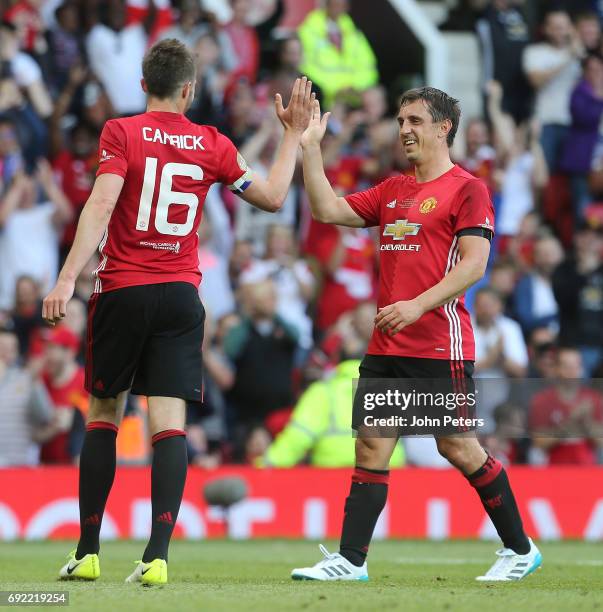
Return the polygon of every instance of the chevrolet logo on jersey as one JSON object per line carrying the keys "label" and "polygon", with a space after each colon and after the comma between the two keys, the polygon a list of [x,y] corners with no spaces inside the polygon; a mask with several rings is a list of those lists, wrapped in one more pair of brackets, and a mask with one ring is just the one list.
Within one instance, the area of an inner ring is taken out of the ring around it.
{"label": "chevrolet logo on jersey", "polygon": [[421,224],[410,222],[406,219],[401,220],[396,220],[396,222],[392,224],[386,224],[383,232],[383,236],[390,236],[395,240],[405,240],[406,236],[415,236],[420,232]]}

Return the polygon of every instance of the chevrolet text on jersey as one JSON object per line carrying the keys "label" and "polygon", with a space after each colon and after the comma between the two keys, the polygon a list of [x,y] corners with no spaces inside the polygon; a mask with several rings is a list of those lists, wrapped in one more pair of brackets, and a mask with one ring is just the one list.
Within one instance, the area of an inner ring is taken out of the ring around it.
{"label": "chevrolet text on jersey", "polygon": [[188,134],[169,134],[162,130],[145,126],[142,130],[143,139],[148,142],[159,143],[173,146],[179,149],[190,150],[205,150],[201,142],[204,137]]}

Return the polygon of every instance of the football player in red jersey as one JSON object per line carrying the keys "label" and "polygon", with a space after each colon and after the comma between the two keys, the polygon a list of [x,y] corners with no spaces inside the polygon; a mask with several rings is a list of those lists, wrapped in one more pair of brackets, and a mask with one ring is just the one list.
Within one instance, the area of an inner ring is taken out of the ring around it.
{"label": "football player in red jersey", "polygon": [[[337,198],[324,173],[320,146],[330,114],[321,115],[316,101],[310,125],[302,137],[304,178],[315,220],[352,227],[378,226],[380,230],[380,283],[375,328],[366,355],[360,367],[360,379],[446,379],[462,388],[470,386],[474,359],[474,339],[470,320],[463,298],[465,291],[483,276],[487,264],[493,230],[493,209],[485,184],[451,162],[449,151],[459,124],[460,112],[458,101],[439,90],[428,87],[408,91],[403,95],[398,116],[400,139],[406,155],[415,168],[414,176],[395,176],[366,191]],[[330,554],[322,547],[325,558],[314,566],[292,570],[293,579],[344,580],[368,580],[366,556],[375,525],[387,498],[389,460],[398,437],[358,436],[356,444],[356,466],[347,500],[339,553]],[[438,451],[460,470],[477,492],[503,542],[497,562],[478,580],[504,581],[521,579],[538,568],[542,555],[527,536],[503,465],[483,449],[475,436],[437,435]],[[361,428],[355,413],[354,428]]]}
{"label": "football player in red jersey", "polygon": [[144,57],[142,86],[148,97],[147,111],[140,115],[107,121],[100,138],[99,167],[94,187],[81,215],[73,245],[54,289],[43,301],[43,316],[51,325],[64,317],[67,303],[73,294],[75,281],[97,247],[102,258],[95,274],[95,289],[89,304],[86,371],[86,388],[92,395],[80,465],[80,541],[60,573],[61,577],[98,578],[99,528],[115,472],[115,442],[127,392],[148,396],[150,427],[154,449],[152,468],[152,526],[150,539],[142,559],[128,580],[150,584],[167,582],[168,546],[181,502],[187,467],[185,428],[185,401],[201,402],[201,350],[205,313],[198,296],[199,281],[197,233],[206,194],[212,183],[221,182],[257,208],[271,212],[281,208],[293,175],[299,143],[312,113],[311,83],[305,77],[296,80],[287,109],[278,93],[275,100],[276,112],[284,128],[284,136],[267,180],[253,173],[231,141],[212,127],[193,124],[183,114],[189,107],[195,91],[195,64],[192,54],[178,41],[170,38],[153,46]]}

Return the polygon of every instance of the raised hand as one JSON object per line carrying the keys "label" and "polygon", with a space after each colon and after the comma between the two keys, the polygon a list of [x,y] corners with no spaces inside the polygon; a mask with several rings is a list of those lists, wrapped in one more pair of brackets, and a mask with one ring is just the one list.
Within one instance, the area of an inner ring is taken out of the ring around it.
{"label": "raised hand", "polygon": [[311,118],[307,127],[303,133],[301,142],[302,146],[315,145],[319,144],[324,136],[329,118],[331,113],[327,112],[321,117],[320,104],[318,100],[314,100],[313,102]]}
{"label": "raised hand", "polygon": [[281,95],[278,92],[275,97],[275,107],[277,116],[284,128],[297,133],[302,134],[307,127],[312,113],[312,105],[315,99],[315,95],[312,91],[312,83],[305,76],[295,80],[288,106],[284,109]]}

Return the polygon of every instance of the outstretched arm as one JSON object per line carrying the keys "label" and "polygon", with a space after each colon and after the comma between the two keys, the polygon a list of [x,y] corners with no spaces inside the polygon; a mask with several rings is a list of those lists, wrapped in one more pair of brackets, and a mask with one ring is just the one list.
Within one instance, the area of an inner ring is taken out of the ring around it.
{"label": "outstretched arm", "polygon": [[297,151],[304,131],[308,125],[314,97],[311,90],[312,83],[304,77],[296,79],[292,92],[289,105],[284,109],[281,94],[276,94],[275,103],[276,113],[284,128],[284,134],[273,164],[266,179],[254,173],[251,185],[240,195],[244,200],[260,209],[270,212],[275,212],[281,208],[288,192],[292,180],[297,158]]}
{"label": "outstretched arm", "polygon": [[101,241],[108,224],[124,183],[123,177],[115,174],[106,173],[99,176],[96,180],[92,191],[82,211],[78,224],[75,239],[55,286],[43,301],[42,316],[49,324],[53,325],[65,316],[67,303],[73,295],[76,280],[84,267],[91,257]]}
{"label": "outstretched arm", "polygon": [[330,113],[326,113],[321,117],[319,100],[314,100],[310,122],[302,137],[304,183],[309,198],[312,215],[315,219],[323,223],[336,224],[352,227],[365,227],[365,220],[357,214],[343,197],[338,197],[333,190],[325,174],[321,148],[320,144],[325,133]]}

